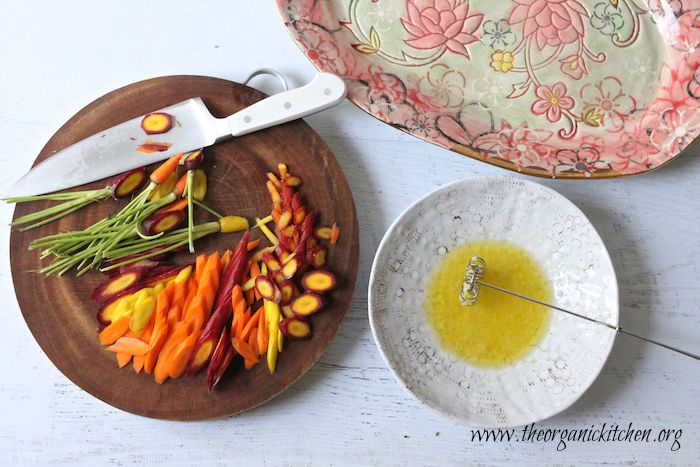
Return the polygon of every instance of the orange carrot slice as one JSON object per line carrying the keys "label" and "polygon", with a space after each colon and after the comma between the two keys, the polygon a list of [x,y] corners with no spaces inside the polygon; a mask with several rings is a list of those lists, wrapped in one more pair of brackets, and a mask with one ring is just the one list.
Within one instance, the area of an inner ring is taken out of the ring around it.
{"label": "orange carrot slice", "polygon": [[256,248],[258,247],[261,242],[261,239],[258,238],[247,243],[247,251],[251,251]]}
{"label": "orange carrot slice", "polygon": [[175,171],[183,154],[180,153],[168,159],[163,163],[155,170],[151,173],[150,178],[151,181],[157,184],[161,184],[167,179],[169,175]]}
{"label": "orange carrot slice", "polygon": [[204,325],[206,318],[206,307],[204,301],[203,303],[204,298],[198,294],[193,299],[189,306],[186,314],[183,320],[192,323],[193,329],[197,330],[201,330]]}
{"label": "orange carrot slice", "polygon": [[219,286],[221,273],[221,261],[219,253],[216,252],[208,258],[204,273],[203,274],[201,286],[201,294],[205,308],[207,320],[216,299],[216,294]]}
{"label": "orange carrot slice", "polygon": [[126,333],[129,329],[130,316],[121,316],[111,323],[99,333],[99,341],[101,345],[110,345],[114,343]]}
{"label": "orange carrot slice", "polygon": [[254,360],[244,359],[244,364],[246,369],[250,369],[257,364],[260,360],[260,353],[258,352],[257,341],[258,330],[256,326],[251,332],[248,340],[248,344],[255,354],[258,357]]}
{"label": "orange carrot slice", "polygon": [[187,175],[185,172],[178,180],[173,191],[174,194],[179,197],[183,196],[184,193],[186,188],[187,182]]}
{"label": "orange carrot slice", "polygon": [[156,211],[155,214],[165,213],[166,212],[181,211],[187,207],[187,199],[182,199],[171,203]]}
{"label": "orange carrot slice", "polygon": [[120,353],[126,353],[132,355],[145,355],[150,349],[150,345],[135,337],[120,337],[116,342],[107,348],[108,351]]}
{"label": "orange carrot slice", "polygon": [[257,340],[258,328],[256,327],[251,330],[251,331],[247,342],[259,359],[260,355],[260,354],[257,347]]}
{"label": "orange carrot slice", "polygon": [[254,361],[259,359],[252,347],[248,343],[237,338],[236,336],[231,339],[231,343],[233,347],[245,360],[249,360]]}
{"label": "orange carrot slice", "polygon": [[229,263],[231,259],[233,251],[229,249],[227,249],[221,257],[219,270],[221,271],[225,270]]}
{"label": "orange carrot slice", "polygon": [[240,339],[247,342],[250,335],[253,329],[258,327],[259,321],[259,317],[260,309],[258,309],[246,322],[241,332]]}
{"label": "orange carrot slice", "polygon": [[250,305],[254,304],[255,302],[255,292],[254,288],[252,288],[246,291],[245,292],[246,302]]}
{"label": "orange carrot slice", "polygon": [[331,228],[331,234],[330,243],[332,244],[336,244],[340,235],[340,230],[339,226],[335,223],[334,223]]}
{"label": "orange carrot slice", "polygon": [[123,368],[125,366],[131,361],[132,357],[132,355],[127,353],[118,352],[116,353],[116,357],[118,364],[119,368]]}
{"label": "orange carrot slice", "polygon": [[198,288],[198,284],[195,278],[192,276],[188,282],[186,299],[183,305],[183,316],[185,311],[186,311],[193,298],[195,297]]}
{"label": "orange carrot slice", "polygon": [[181,320],[184,304],[186,297],[189,280],[185,281],[184,280],[180,282],[175,282],[173,293],[169,310],[167,315],[169,324],[173,325]]}
{"label": "orange carrot slice", "polygon": [[195,296],[188,304],[183,315],[182,321],[193,321],[193,329],[200,329],[208,319],[215,300],[220,278],[220,272],[219,268],[220,258],[218,252],[209,256],[201,269],[200,278]]}
{"label": "orange carrot slice", "polygon": [[138,355],[133,357],[133,368],[134,370],[137,374],[141,372],[143,368],[145,360],[145,355]]}
{"label": "orange carrot slice", "polygon": [[151,350],[146,354],[144,364],[144,369],[147,374],[151,374],[156,365],[160,352],[167,339],[168,331],[168,325],[166,320],[164,317],[160,323],[156,323],[153,334],[150,341]]}
{"label": "orange carrot slice", "polygon": [[142,335],[138,337],[142,340],[142,341],[146,343],[150,343],[150,339],[153,331],[153,327],[154,323],[152,321],[150,325],[150,326],[146,328]]}
{"label": "orange carrot slice", "polygon": [[188,336],[178,345],[177,345],[169,356],[167,361],[166,370],[169,377],[175,379],[181,377],[185,371],[192,351],[201,332],[196,330]]}
{"label": "orange carrot slice", "polygon": [[170,307],[170,303],[174,292],[175,284],[174,282],[170,282],[165,288],[158,296],[156,300],[156,308],[154,314],[154,322],[157,323],[162,318],[166,318]]}
{"label": "orange carrot slice", "polygon": [[196,259],[195,266],[195,278],[198,284],[201,283],[201,278],[207,259],[207,255],[203,254],[199,255]]}
{"label": "orange carrot slice", "polygon": [[233,318],[231,330],[231,335],[237,337],[239,336],[246,322],[245,317],[245,312],[246,304],[245,300],[239,300],[232,306],[234,307],[233,314]]}
{"label": "orange carrot slice", "polygon": [[153,372],[155,381],[159,384],[164,383],[168,378],[167,363],[170,355],[173,351],[191,332],[191,323],[179,322],[174,327],[172,332],[168,337],[161,350]]}

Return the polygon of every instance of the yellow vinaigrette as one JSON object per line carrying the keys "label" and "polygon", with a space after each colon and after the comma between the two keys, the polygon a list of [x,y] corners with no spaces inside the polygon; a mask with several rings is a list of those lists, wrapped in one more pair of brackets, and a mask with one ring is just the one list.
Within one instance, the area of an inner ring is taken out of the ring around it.
{"label": "yellow vinaigrette", "polygon": [[532,348],[538,344],[548,329],[550,309],[482,286],[479,290],[479,298],[473,306],[463,306],[458,298],[467,263],[472,256],[479,256],[486,261],[486,270],[482,281],[546,302],[551,302],[551,286],[548,279],[537,262],[523,249],[511,243],[503,241],[474,241],[457,247],[446,255],[430,274],[426,295],[425,308],[429,323],[436,334],[441,346],[458,357],[476,366],[492,368],[506,366],[526,356]]}

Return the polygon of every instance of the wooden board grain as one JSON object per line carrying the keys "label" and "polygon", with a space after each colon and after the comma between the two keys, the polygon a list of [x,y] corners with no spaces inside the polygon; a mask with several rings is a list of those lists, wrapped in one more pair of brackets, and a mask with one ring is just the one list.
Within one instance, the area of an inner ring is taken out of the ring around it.
{"label": "wooden board grain", "polygon": [[[274,397],[302,376],[319,358],[335,333],[349,306],[356,279],[359,256],[358,224],[351,192],[337,161],[321,138],[304,122],[300,120],[221,143],[206,150],[205,169],[209,178],[208,204],[221,213],[263,217],[270,212],[270,201],[265,187],[266,173],[284,160],[292,173],[301,175],[304,181],[301,192],[308,205],[317,212],[321,224],[337,223],[343,228],[339,242],[329,249],[329,267],[338,275],[340,287],[332,293],[328,309],[312,318],[314,337],[307,341],[288,343],[279,358],[276,372],[271,376],[263,364],[250,371],[243,370],[240,359],[236,360],[216,390],[209,393],[203,374],[158,385],[147,375],[134,373],[130,367],[118,369],[113,355],[99,346],[96,334],[96,305],[89,300],[92,290],[105,277],[94,271],[78,279],[70,273],[62,277],[45,277],[33,272],[40,264],[38,252],[28,252],[27,247],[33,239],[60,231],[81,229],[117,210],[121,203],[111,200],[95,204],[53,223],[25,233],[13,231],[10,238],[10,261],[16,295],[27,325],[43,350],[60,371],[81,388],[98,398],[122,410],[149,417],[178,420],[206,419],[234,414],[254,407]],[[35,164],[57,151],[86,137],[134,117],[199,95],[216,117],[227,116],[264,97],[260,91],[225,80],[194,76],[170,76],[135,83],[105,95],[82,109],[53,136],[40,153]],[[198,241],[197,253],[205,253],[234,247],[241,234],[220,234]],[[14,216],[20,216],[53,204],[36,202],[17,206]],[[192,262],[195,255],[179,254],[177,262]],[[106,182],[99,181],[76,189],[101,188]],[[253,239],[261,235],[256,229]]]}

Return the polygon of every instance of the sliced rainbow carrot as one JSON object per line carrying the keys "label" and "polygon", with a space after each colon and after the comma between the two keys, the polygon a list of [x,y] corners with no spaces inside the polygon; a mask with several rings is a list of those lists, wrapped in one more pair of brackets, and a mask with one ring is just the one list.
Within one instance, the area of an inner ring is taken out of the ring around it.
{"label": "sliced rainbow carrot", "polygon": [[157,184],[161,184],[167,180],[171,173],[175,172],[182,156],[182,152],[164,161],[158,168],[151,173],[150,178],[151,181]]}
{"label": "sliced rainbow carrot", "polygon": [[177,345],[169,356],[167,361],[166,370],[169,377],[175,379],[181,377],[184,373],[187,367],[191,353],[201,333],[199,330],[196,330],[188,336],[178,345]]}
{"label": "sliced rainbow carrot", "polygon": [[113,344],[129,330],[130,316],[121,316],[111,323],[100,332],[99,337],[99,341],[101,345],[109,345]]}
{"label": "sliced rainbow carrot", "polygon": [[170,333],[161,350],[153,372],[155,381],[159,384],[164,383],[168,378],[167,364],[170,355],[174,350],[191,332],[191,324],[183,322],[179,322],[175,324],[171,334]]}
{"label": "sliced rainbow carrot", "polygon": [[133,337],[120,337],[115,343],[106,348],[108,349],[106,350],[117,353],[126,353],[130,355],[145,355],[150,350],[150,346],[139,338]]}
{"label": "sliced rainbow carrot", "polygon": [[128,364],[132,359],[132,355],[127,353],[126,353],[119,352],[115,353],[119,368],[122,368]]}

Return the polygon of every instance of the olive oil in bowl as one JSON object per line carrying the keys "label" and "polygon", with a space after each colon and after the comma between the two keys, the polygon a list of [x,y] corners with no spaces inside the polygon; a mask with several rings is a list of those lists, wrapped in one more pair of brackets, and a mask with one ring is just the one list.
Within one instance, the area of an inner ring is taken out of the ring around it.
{"label": "olive oil in bowl", "polygon": [[433,270],[429,279],[424,307],[431,327],[435,333],[442,348],[472,365],[488,368],[495,368],[507,366],[523,358],[542,340],[548,329],[550,312],[546,307],[484,287],[480,287],[478,300],[471,306],[462,306],[459,297],[466,266],[471,257],[478,256],[486,261],[486,270],[483,281],[546,302],[551,302],[551,285],[542,268],[528,252],[511,242],[484,240],[466,243],[447,253]]}

